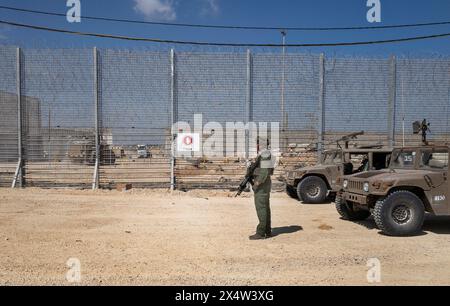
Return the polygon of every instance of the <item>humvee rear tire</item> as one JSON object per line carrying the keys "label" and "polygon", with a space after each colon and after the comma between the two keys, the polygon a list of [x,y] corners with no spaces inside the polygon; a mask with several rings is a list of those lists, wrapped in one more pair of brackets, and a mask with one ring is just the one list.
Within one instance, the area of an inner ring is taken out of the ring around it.
{"label": "humvee rear tire", "polygon": [[323,203],[326,201],[328,190],[327,185],[323,179],[319,177],[315,176],[309,176],[304,179],[298,184],[297,188],[297,192],[298,198],[302,200],[304,203],[311,204],[316,204]]}
{"label": "humvee rear tire", "polygon": [[425,210],[423,202],[418,196],[411,192],[407,191],[398,191],[392,193],[384,199],[377,202],[374,209],[373,214],[376,223],[379,229],[385,234],[389,236],[408,236],[416,234],[420,232],[423,225],[425,214]]}
{"label": "humvee rear tire", "polygon": [[335,205],[337,211],[342,218],[343,220],[352,221],[362,221],[367,219],[371,215],[370,211],[362,210],[353,210],[353,207],[350,205],[348,205],[347,201],[339,197],[336,197]]}
{"label": "humvee rear tire", "polygon": [[286,192],[290,197],[294,199],[298,199],[297,191],[296,191],[295,187],[288,185],[286,185]]}

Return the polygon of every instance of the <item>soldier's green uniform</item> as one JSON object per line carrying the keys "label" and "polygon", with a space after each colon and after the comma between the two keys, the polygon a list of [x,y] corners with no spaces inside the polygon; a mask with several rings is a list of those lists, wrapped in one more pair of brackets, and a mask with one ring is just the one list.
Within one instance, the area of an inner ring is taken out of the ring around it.
{"label": "soldier's green uniform", "polygon": [[272,186],[271,176],[273,173],[273,166],[271,166],[271,155],[270,151],[263,151],[261,154],[261,161],[260,166],[256,169],[253,188],[254,192],[254,198],[256,210],[259,221],[259,225],[257,226],[256,235],[257,236],[253,238],[264,237],[271,237],[271,217],[270,200],[271,184]]}

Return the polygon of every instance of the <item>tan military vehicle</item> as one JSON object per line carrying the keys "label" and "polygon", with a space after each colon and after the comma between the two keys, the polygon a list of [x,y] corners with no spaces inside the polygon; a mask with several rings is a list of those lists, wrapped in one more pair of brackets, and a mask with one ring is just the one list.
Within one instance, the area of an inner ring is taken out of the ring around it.
{"label": "tan military vehicle", "polygon": [[364,132],[358,132],[344,137],[340,139],[345,141],[345,148],[341,148],[339,144],[337,149],[329,150],[325,151],[322,155],[322,159],[316,166],[298,168],[287,172],[284,178],[286,185],[286,191],[290,197],[299,199],[305,203],[314,204],[324,203],[329,198],[333,198],[341,188],[337,183],[337,178],[341,176],[372,170],[376,170],[385,169],[389,164],[389,160],[392,150],[390,149],[384,149],[379,146],[368,147],[364,148],[349,148],[348,141],[355,138]]}
{"label": "tan military vehicle", "polygon": [[[336,209],[344,220],[364,220],[372,214],[379,229],[384,233],[391,236],[401,236],[417,234],[422,228],[425,213],[430,213],[436,215],[450,215],[450,206],[448,201],[450,184],[448,176],[449,145],[430,145],[426,140],[426,136],[423,136],[424,146],[398,148],[393,151],[390,165],[388,169],[379,171],[371,171],[349,176],[345,176],[339,179],[342,184],[342,191],[338,193],[336,200]],[[425,120],[419,129],[426,131],[428,126]],[[418,128],[415,124],[415,134]]]}
{"label": "tan military vehicle", "polygon": [[[67,155],[72,162],[77,163],[83,164],[94,165],[96,160],[95,143],[93,140],[86,139],[82,140],[76,140],[71,142],[69,146]],[[108,146],[102,145],[100,147],[100,165],[114,165],[116,161],[116,157],[114,152]]]}

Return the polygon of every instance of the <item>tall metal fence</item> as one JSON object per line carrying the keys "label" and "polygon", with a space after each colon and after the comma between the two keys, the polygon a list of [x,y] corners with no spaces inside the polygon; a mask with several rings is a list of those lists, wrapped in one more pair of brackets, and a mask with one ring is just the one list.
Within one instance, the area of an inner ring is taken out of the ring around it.
{"label": "tall metal fence", "polygon": [[195,187],[224,188],[235,185],[244,171],[248,151],[231,158],[175,158],[173,151],[174,140],[171,131],[173,122],[183,121],[193,124],[194,114],[202,114],[204,123],[249,122],[279,122],[281,127],[279,171],[300,163],[313,163],[318,154],[305,152],[304,145],[319,142],[319,149],[339,135],[363,130],[367,133],[359,139],[360,143],[395,145],[417,144],[419,139],[412,135],[411,122],[425,118],[431,121],[432,140],[446,142],[449,136],[450,76],[450,59],[397,59],[329,58],[322,55],[300,54],[235,53],[165,52],[125,50],[69,49],[22,49],[4,45],[0,50],[0,186],[76,187],[81,188],[112,188],[118,183],[130,183],[138,187],[191,188]]}

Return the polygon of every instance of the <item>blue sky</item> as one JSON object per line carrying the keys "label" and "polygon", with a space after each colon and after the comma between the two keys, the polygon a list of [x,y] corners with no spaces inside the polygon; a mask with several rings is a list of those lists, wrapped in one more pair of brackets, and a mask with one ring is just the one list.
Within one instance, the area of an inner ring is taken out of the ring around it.
{"label": "blue sky", "polygon": [[[97,16],[130,19],[230,25],[327,27],[332,26],[368,26],[366,0],[312,0],[308,1],[270,0],[123,0],[119,1],[93,0],[81,0],[83,14]],[[84,20],[79,24],[69,24],[63,17],[38,16],[30,14],[0,10],[0,19],[80,31],[86,31],[155,38],[208,41],[263,43],[280,43],[280,34],[275,31],[250,31],[228,30],[186,29],[168,27],[124,24]],[[53,46],[62,47],[118,47],[122,48],[147,47],[148,43],[116,41],[104,39],[86,38],[1,26],[0,31],[0,44],[14,44],[37,47]],[[450,1],[446,0],[381,0],[382,8],[382,21],[379,25],[444,21],[450,20]],[[385,39],[450,32],[450,25],[420,28],[335,32],[288,32],[288,43],[302,43],[352,41],[360,41],[376,39]],[[325,52],[329,54],[385,56],[390,54],[405,55],[450,55],[450,38],[388,45],[330,48],[313,48],[304,51],[316,53]],[[67,9],[65,0],[0,0],[0,5],[12,6],[65,13]]]}

